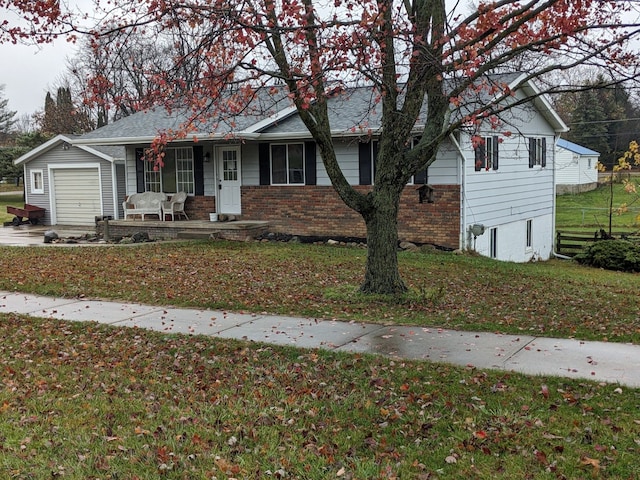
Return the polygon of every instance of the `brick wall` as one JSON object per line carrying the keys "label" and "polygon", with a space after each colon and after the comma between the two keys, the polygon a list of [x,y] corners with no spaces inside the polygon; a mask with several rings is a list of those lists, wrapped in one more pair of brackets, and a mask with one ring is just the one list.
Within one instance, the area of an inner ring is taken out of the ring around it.
{"label": "brick wall", "polygon": [[209,220],[209,213],[216,212],[215,197],[211,196],[189,196],[185,203],[185,211],[190,220]]}
{"label": "brick wall", "polygon": [[[359,214],[345,206],[331,186],[302,186],[298,187],[252,186],[242,186],[242,219],[251,220],[265,220],[271,223],[274,232],[307,236],[335,236],[364,238],[366,234],[364,222]],[[402,195],[398,221],[399,239],[419,243],[428,243],[451,248],[459,248],[460,214],[460,194],[458,185],[436,185],[433,194],[433,203],[419,203],[418,186],[407,186]],[[364,193],[371,187],[359,187]]]}

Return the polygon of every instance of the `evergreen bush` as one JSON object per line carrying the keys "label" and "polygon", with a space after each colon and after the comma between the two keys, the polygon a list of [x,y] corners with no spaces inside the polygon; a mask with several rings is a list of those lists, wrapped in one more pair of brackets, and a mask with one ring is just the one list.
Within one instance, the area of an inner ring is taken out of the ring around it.
{"label": "evergreen bush", "polygon": [[574,257],[575,260],[582,264],[605,269],[632,272],[640,272],[640,246],[626,240],[610,239],[596,242]]}

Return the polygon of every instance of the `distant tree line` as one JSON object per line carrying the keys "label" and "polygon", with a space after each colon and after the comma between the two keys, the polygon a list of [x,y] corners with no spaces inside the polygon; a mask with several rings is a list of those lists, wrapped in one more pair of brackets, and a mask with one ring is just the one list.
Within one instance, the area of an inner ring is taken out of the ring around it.
{"label": "distant tree line", "polygon": [[600,153],[600,160],[610,171],[627,149],[631,141],[640,139],[640,107],[637,100],[633,98],[629,90],[623,84],[616,84],[602,75],[598,75],[595,79],[585,81],[581,90],[564,93],[555,98],[555,106],[560,115],[570,128],[569,132],[562,136],[568,140]]}

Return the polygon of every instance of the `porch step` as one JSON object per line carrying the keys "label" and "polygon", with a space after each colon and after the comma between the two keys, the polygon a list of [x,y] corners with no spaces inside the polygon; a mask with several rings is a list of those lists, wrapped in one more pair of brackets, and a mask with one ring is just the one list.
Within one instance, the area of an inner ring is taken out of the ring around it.
{"label": "porch step", "polygon": [[[218,239],[245,241],[251,241],[268,230],[269,222],[258,221],[211,222],[207,221],[160,221],[148,220],[144,221],[138,220],[113,220],[108,222],[111,236],[129,236],[138,232],[146,232],[151,239],[197,239],[201,240]],[[100,221],[96,229],[101,234],[105,223]]]}
{"label": "porch step", "polygon": [[179,231],[181,232],[177,232],[177,239],[201,240],[211,239],[213,234],[210,232],[185,231],[184,231]]}

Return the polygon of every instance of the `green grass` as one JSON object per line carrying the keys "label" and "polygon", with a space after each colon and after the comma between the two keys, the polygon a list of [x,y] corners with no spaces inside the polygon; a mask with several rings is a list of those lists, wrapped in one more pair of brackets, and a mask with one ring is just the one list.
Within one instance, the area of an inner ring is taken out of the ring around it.
{"label": "green grass", "polygon": [[293,479],[459,479],[635,478],[640,450],[640,390],[588,382],[487,371],[420,362],[399,362],[380,357],[300,350],[194,336],[165,335],[141,330],[0,315],[2,358],[0,401],[0,468],[7,479],[232,479],[288,478]]}
{"label": "green grass", "polygon": [[[199,336],[169,335],[150,331],[0,314],[0,470],[7,479],[266,479],[459,479],[636,478],[640,443],[640,390],[609,384],[460,367],[426,362],[393,361],[384,357],[298,349]],[[411,290],[405,297],[364,296],[356,292],[364,270],[365,249],[275,243],[171,242],[128,247],[68,248],[0,247],[0,289],[65,297],[102,298],[170,305],[415,325],[640,342],[640,275],[589,269],[570,262],[504,263],[481,257],[432,251],[399,254],[401,272]]]}
{"label": "green grass", "polygon": [[96,248],[38,248],[0,247],[0,290],[29,292],[60,297],[79,297],[113,299],[153,304],[279,314],[299,316],[459,329],[599,340],[640,342],[640,275],[594,269],[559,260],[522,264],[495,261],[484,257],[429,251],[413,253],[403,252],[399,255],[401,273],[411,292],[402,297],[364,296],[357,291],[363,275],[366,253],[365,249],[279,243],[173,242],[148,244],[137,247],[111,246]]}
{"label": "green grass", "polygon": [[[575,195],[562,195],[556,197],[556,229],[561,230],[570,230],[575,231],[586,230],[593,233],[601,228],[608,232],[609,222],[609,210],[611,194],[610,185],[601,185],[595,190]],[[640,226],[640,203],[638,195],[624,191],[622,184],[613,183],[613,201],[612,230],[617,231],[636,231]],[[627,204],[630,208],[625,212],[619,212],[618,208],[623,204]]]}
{"label": "green grass", "polygon": [[8,214],[6,208],[8,205],[21,208],[24,206],[24,202],[22,193],[18,193],[10,195],[0,195],[0,223],[9,222],[13,220],[14,216],[13,214]]}

